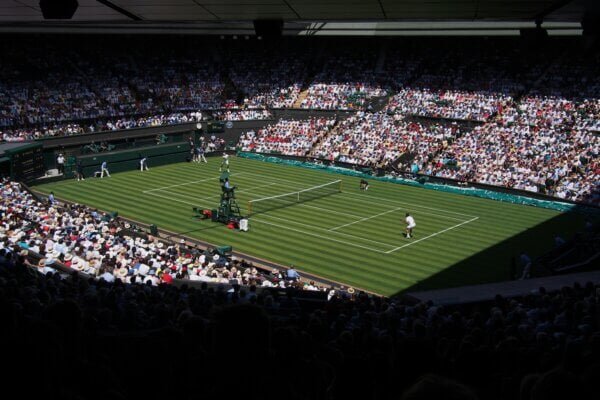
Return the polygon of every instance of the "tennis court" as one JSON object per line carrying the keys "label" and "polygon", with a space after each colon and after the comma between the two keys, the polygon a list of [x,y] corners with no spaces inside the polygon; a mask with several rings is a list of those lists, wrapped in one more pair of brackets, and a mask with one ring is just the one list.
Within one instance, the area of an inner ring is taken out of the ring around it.
{"label": "tennis court", "polygon": [[[430,278],[454,265],[463,264],[462,269],[441,284],[446,286],[506,279],[511,256],[521,250],[522,243],[510,243],[510,238],[543,223],[552,223],[559,212],[374,181],[367,192],[359,190],[359,179],[330,173],[245,159],[231,160],[231,183],[236,186],[236,198],[244,215],[252,209],[249,232],[234,231],[211,221],[194,219],[191,207],[216,208],[220,199],[219,172],[220,159],[210,159],[208,164],[183,163],[154,168],[147,172],[133,171],[115,174],[109,179],[89,179],[84,182],[67,181],[37,186],[37,190],[45,192],[53,191],[57,197],[88,204],[109,211],[118,211],[120,215],[194,237],[218,245],[230,244],[239,251],[286,265],[293,264],[300,270],[382,294],[389,295],[416,285],[423,288],[441,286],[439,282],[428,284]],[[478,265],[467,262],[477,253],[492,248],[502,242],[508,243],[499,250],[494,265]],[[418,223],[412,239],[403,238],[405,212],[410,212]],[[551,242],[551,229],[547,238],[538,234],[531,237],[531,245],[541,251],[547,248],[545,241]],[[558,219],[556,229],[574,229],[578,222],[575,217],[570,224]]]}
{"label": "tennis court", "polygon": [[[334,181],[311,187],[303,187],[306,182],[295,182],[257,173],[247,174],[242,172],[233,175],[231,180],[241,188],[236,193],[243,215],[252,214],[251,223],[263,224],[319,238],[323,240],[385,254],[389,254],[477,220],[475,216],[393,200],[368,195],[366,191],[361,194],[342,191],[341,180]],[[176,185],[149,189],[145,193],[164,199],[204,207],[213,207],[220,195],[202,197],[202,193],[214,188],[217,177],[199,181],[184,182]],[[419,222],[418,237],[408,240],[401,235],[404,228],[403,220],[408,209]],[[393,239],[401,242],[390,243]]]}

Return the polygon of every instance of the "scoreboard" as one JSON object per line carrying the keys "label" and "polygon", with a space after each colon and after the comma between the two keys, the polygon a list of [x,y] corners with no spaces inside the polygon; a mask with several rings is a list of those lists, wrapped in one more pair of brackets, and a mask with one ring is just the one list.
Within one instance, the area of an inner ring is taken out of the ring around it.
{"label": "scoreboard", "polygon": [[45,174],[45,170],[43,154],[43,149],[41,144],[33,144],[17,148],[6,152],[10,159],[10,163],[11,179],[19,181],[23,181],[27,182],[42,176]]}
{"label": "scoreboard", "polygon": [[211,133],[223,133],[225,130],[226,123],[221,121],[210,121],[206,123],[206,132],[210,134]]}

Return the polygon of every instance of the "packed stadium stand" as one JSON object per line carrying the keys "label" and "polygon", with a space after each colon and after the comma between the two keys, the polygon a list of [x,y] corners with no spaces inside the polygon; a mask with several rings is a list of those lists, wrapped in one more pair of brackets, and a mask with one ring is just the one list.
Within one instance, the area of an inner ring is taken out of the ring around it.
{"label": "packed stadium stand", "polygon": [[[7,62],[2,65],[0,124],[4,141],[20,141],[44,137],[195,121],[198,110],[215,110],[215,118],[235,121],[272,118],[270,109],[293,108],[319,110],[355,111],[351,117],[338,123],[334,130],[312,130],[301,150],[274,144],[273,132],[266,136],[259,132],[252,140],[252,149],[291,155],[307,155],[364,166],[388,167],[404,154],[402,171],[544,193],[558,198],[598,204],[597,188],[600,117],[597,80],[600,55],[596,49],[584,50],[580,41],[559,38],[535,48],[519,39],[467,39],[438,39],[408,39],[389,48],[380,43],[338,39],[319,42],[286,41],[285,49],[255,41],[227,46],[222,41],[192,40],[173,46],[171,41],[156,39],[152,55],[146,54],[139,38],[111,44],[110,51],[92,42],[74,56],[71,51],[50,42],[43,52],[23,54],[21,49],[32,47],[28,38],[2,43]],[[372,110],[371,99],[384,98],[387,103],[380,111]],[[477,124],[471,130],[449,124],[466,121]],[[303,132],[284,127],[285,135],[303,136]],[[339,139],[351,137],[351,141],[339,145]],[[411,132],[427,132],[413,138]],[[239,145],[249,150],[244,138]],[[316,65],[305,60],[318,59]],[[362,52],[352,51],[362,45]]]}

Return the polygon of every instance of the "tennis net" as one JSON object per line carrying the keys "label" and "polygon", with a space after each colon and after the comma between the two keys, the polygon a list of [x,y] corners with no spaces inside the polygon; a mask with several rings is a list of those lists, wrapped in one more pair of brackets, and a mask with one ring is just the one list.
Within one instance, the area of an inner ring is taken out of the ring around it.
{"label": "tennis net", "polygon": [[337,180],[332,182],[320,185],[294,192],[273,196],[250,200],[248,203],[248,213],[252,215],[309,201],[324,197],[333,194],[342,192],[342,180]]}

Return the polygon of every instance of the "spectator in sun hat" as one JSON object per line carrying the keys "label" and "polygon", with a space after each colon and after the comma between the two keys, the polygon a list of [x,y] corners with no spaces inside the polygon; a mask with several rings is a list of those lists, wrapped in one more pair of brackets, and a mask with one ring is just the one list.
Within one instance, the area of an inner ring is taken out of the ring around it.
{"label": "spectator in sun hat", "polygon": [[128,269],[124,266],[122,266],[115,271],[116,276],[122,281],[125,282],[128,275]]}
{"label": "spectator in sun hat", "polygon": [[80,271],[82,271],[84,268],[83,261],[80,257],[76,256],[72,258],[70,267],[75,270]]}
{"label": "spectator in sun hat", "polygon": [[54,265],[54,260],[51,258],[47,257],[39,260],[38,264],[37,264],[39,272],[45,275],[49,272],[55,272],[55,271],[52,267],[53,263]]}
{"label": "spectator in sun hat", "polygon": [[63,264],[68,267],[71,267],[72,263],[72,261],[73,255],[70,253],[66,253],[68,254],[64,255],[64,259]]}

